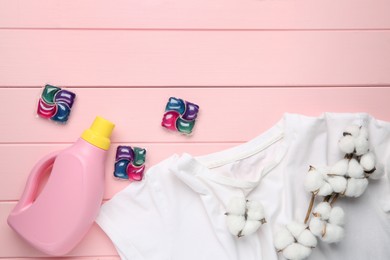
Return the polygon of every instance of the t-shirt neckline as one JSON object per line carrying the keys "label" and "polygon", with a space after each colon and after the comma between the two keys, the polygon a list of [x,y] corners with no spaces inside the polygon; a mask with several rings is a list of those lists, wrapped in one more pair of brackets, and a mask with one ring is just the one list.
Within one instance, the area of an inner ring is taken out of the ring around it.
{"label": "t-shirt neckline", "polygon": [[[288,129],[287,119],[288,115],[286,113],[276,124],[266,131],[249,141],[234,147],[218,152],[195,157],[185,152],[179,159],[179,167],[186,170],[185,172],[198,176],[204,179],[209,180],[222,185],[244,189],[251,190],[258,186],[262,179],[276,167],[283,159],[290,145],[291,139],[291,134]],[[255,181],[244,180],[213,173],[211,169],[239,160],[244,159],[262,151],[263,151],[272,145],[277,145],[277,146],[272,158],[269,158],[269,162],[264,166],[258,177]]]}

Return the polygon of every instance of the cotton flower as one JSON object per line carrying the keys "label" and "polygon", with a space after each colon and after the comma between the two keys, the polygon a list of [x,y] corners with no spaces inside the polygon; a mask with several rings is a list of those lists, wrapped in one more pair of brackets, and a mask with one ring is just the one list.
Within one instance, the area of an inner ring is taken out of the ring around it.
{"label": "cotton flower", "polygon": [[229,202],[229,203],[227,207],[229,213],[236,215],[244,215],[246,208],[246,199],[243,197],[233,197]]}
{"label": "cotton flower", "polygon": [[305,189],[308,191],[321,196],[325,196],[330,195],[333,191],[332,186],[328,183],[327,178],[328,180],[327,171],[323,169],[322,170],[322,171],[318,170],[314,167],[311,166],[305,180],[304,185]]}
{"label": "cotton flower", "polygon": [[343,194],[344,195],[348,197],[358,197],[362,195],[366,189],[368,184],[368,182],[367,178],[356,179],[354,178],[349,178],[347,183],[347,187]]}
{"label": "cotton flower", "polygon": [[347,126],[343,133],[343,136],[349,136],[347,135],[354,137],[358,137],[361,130],[360,126],[353,124],[355,125],[351,125]]}
{"label": "cotton flower", "polygon": [[266,222],[265,219],[265,213],[262,204],[256,201],[251,201],[247,200],[243,197],[235,197],[230,200],[227,206],[226,219],[228,230],[234,235],[238,237],[246,236],[256,232],[259,227]]}
{"label": "cotton flower", "polygon": [[310,192],[316,192],[324,185],[325,181],[323,174],[322,174],[315,168],[311,166],[310,167],[310,168],[305,180],[304,185],[305,189]]}
{"label": "cotton flower", "polygon": [[334,193],[340,193],[346,190],[347,186],[347,180],[345,177],[341,176],[330,176],[327,180],[327,181],[330,185]]}
{"label": "cotton flower", "polygon": [[340,207],[333,207],[330,213],[329,219],[329,223],[341,226],[342,225],[344,225],[345,214],[342,208]]}
{"label": "cotton flower", "polygon": [[[343,160],[349,159],[349,162],[347,176],[354,178],[359,178],[368,177],[364,174],[372,174],[376,169],[376,159],[374,154],[369,151],[368,130],[366,127],[360,127],[356,125],[352,125],[347,127],[343,134],[343,137],[339,141],[339,147],[342,151],[346,153],[348,158]],[[345,164],[342,160],[336,163],[332,169],[332,174],[340,175],[344,172],[345,168]],[[382,172],[379,172],[371,178],[380,178]]]}
{"label": "cotton flower", "polygon": [[344,229],[340,226],[332,224],[327,224],[326,226],[326,230],[324,234],[321,239],[322,239],[322,241],[329,243],[335,243],[341,241],[344,236]]}
{"label": "cotton flower", "polygon": [[[368,184],[368,179],[367,181],[365,173],[373,173],[375,170],[375,157],[372,152],[368,152],[361,157],[359,162],[355,157],[349,158],[345,158],[335,163],[330,169],[330,171],[325,179],[326,182],[329,183],[334,193],[340,193],[346,196],[351,197],[358,197],[362,195],[366,189]],[[380,174],[374,176],[374,178],[380,175]]]}
{"label": "cotton flower", "polygon": [[243,229],[244,229],[246,221],[245,222],[245,217],[242,215],[235,215],[229,214],[226,219],[228,228],[230,232],[231,233],[236,236],[238,236]]}
{"label": "cotton flower", "polygon": [[335,192],[336,193],[340,193],[346,190],[347,184],[347,179],[342,175],[345,175],[348,169],[348,159],[343,159],[330,168],[322,168],[320,171],[313,167],[310,167],[309,171],[306,177],[304,184],[306,190],[314,194],[322,196],[326,196],[331,194]]}
{"label": "cotton flower", "polygon": [[344,152],[345,153],[350,154],[354,152],[355,146],[354,137],[350,135],[345,135],[347,136],[342,137],[339,142],[339,146],[340,150]]}
{"label": "cotton flower", "polygon": [[360,135],[354,140],[355,150],[355,154],[359,156],[364,154],[368,152],[369,148],[369,143],[367,138],[361,135]]}
{"label": "cotton flower", "polygon": [[332,209],[331,205],[327,202],[321,202],[323,203],[319,203],[314,210],[313,214],[315,217],[319,217],[324,220],[326,220],[330,218],[330,216]]}
{"label": "cotton flower", "polygon": [[364,171],[369,173],[370,172],[374,170],[375,170],[375,155],[371,152],[368,153],[363,155],[360,160],[360,163],[364,170]]}
{"label": "cotton flower", "polygon": [[360,163],[354,158],[350,159],[349,161],[347,173],[348,176],[352,178],[361,178],[365,177],[364,172],[364,170]]}
{"label": "cotton flower", "polygon": [[[327,196],[333,193],[339,193],[349,197],[358,197],[362,195],[366,189],[368,184],[368,181],[365,175],[365,169],[371,169],[371,173],[375,172],[374,164],[375,164],[374,158],[371,152],[370,152],[362,156],[360,164],[356,158],[347,159],[343,159],[339,161],[330,168],[322,168],[322,172],[311,166],[305,180],[304,185],[306,190],[320,196]],[[382,176],[379,172],[373,175],[373,178],[379,178]],[[363,160],[363,166],[361,165]],[[328,169],[330,170],[323,170]]]}
{"label": "cotton flower", "polygon": [[293,243],[284,250],[283,249],[283,254],[286,259],[295,259],[293,260],[303,259],[307,258],[311,253],[311,249],[302,245],[298,243]]}
{"label": "cotton flower", "polygon": [[290,259],[298,260],[306,258],[311,254],[312,248],[315,248],[317,244],[317,240],[305,224],[303,224],[296,222],[292,222],[284,227],[277,233],[276,232],[274,243],[275,247],[278,251],[282,252],[285,258]]}
{"label": "cotton flower", "polygon": [[362,126],[352,125],[346,128],[343,134],[343,136],[339,141],[339,149],[347,154],[353,154],[353,153],[359,156],[360,156],[368,152],[369,147],[368,138],[368,129]]}
{"label": "cotton flower", "polygon": [[251,234],[255,232],[261,225],[265,223],[265,214],[263,206],[260,203],[256,201],[247,201],[246,208],[247,206],[247,217],[245,225],[241,233],[241,236],[246,236]]}
{"label": "cotton flower", "polygon": [[324,242],[331,243],[339,242],[343,238],[344,234],[344,230],[341,226],[344,222],[344,211],[339,207],[333,207],[327,202],[321,202],[313,211],[313,216],[314,216],[311,220],[309,224],[310,231]]}
{"label": "cotton flower", "polygon": [[345,176],[348,170],[349,164],[349,160],[347,159],[343,159],[337,162],[332,166],[330,170],[330,174],[335,175],[341,176]]}
{"label": "cotton flower", "polygon": [[252,201],[248,200],[246,204],[248,219],[251,220],[256,220],[263,219],[265,215],[264,209],[260,202],[256,201]]}

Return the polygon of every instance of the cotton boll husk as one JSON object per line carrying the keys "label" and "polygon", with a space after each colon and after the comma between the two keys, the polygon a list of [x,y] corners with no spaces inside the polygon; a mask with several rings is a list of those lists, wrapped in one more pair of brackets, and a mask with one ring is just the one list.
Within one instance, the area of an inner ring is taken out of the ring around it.
{"label": "cotton boll husk", "polygon": [[331,177],[327,180],[328,182],[331,186],[334,192],[339,193],[344,192],[346,188],[347,182],[346,178],[345,178],[342,176],[334,176],[332,177]]}
{"label": "cotton boll husk", "polygon": [[323,229],[326,224],[326,222],[321,220],[320,218],[314,217],[310,220],[309,227],[311,232],[315,235],[320,237],[322,234]]}
{"label": "cotton boll husk", "polygon": [[323,241],[329,243],[333,243],[341,241],[344,236],[344,229],[341,227],[337,225],[329,224],[327,224],[326,228],[326,232],[324,236],[320,239]]}
{"label": "cotton boll husk", "polygon": [[246,199],[243,197],[233,197],[229,202],[227,206],[227,211],[229,214],[240,215],[244,215],[246,210]]}
{"label": "cotton boll husk", "polygon": [[291,222],[286,226],[287,228],[294,237],[296,238],[308,227],[305,224],[294,221],[292,222]]}
{"label": "cotton boll husk", "polygon": [[349,162],[347,174],[349,174],[347,175],[353,178],[360,178],[364,177],[364,170],[362,166],[360,164],[356,159],[352,158]]}
{"label": "cotton boll husk", "polygon": [[362,195],[366,189],[368,184],[368,180],[366,178],[360,179],[350,178],[349,180],[348,178],[347,188],[344,194],[345,196],[352,197],[358,197]]}
{"label": "cotton boll husk", "polygon": [[226,219],[228,228],[231,233],[235,235],[239,235],[238,234],[244,227],[246,222],[244,216],[232,215],[228,215]]}
{"label": "cotton boll husk", "polygon": [[354,140],[355,138],[349,135],[345,136],[343,136],[339,141],[339,147],[341,151],[345,153],[350,154],[354,152],[355,146]]}
{"label": "cotton boll husk", "polygon": [[344,210],[340,207],[333,207],[330,213],[329,222],[330,223],[335,225],[339,225],[339,226],[344,224],[345,215]]}
{"label": "cotton boll husk", "polygon": [[317,213],[322,220],[327,220],[329,219],[332,208],[330,204],[327,202],[321,202],[314,208],[313,213]]}
{"label": "cotton boll husk", "polygon": [[312,234],[310,230],[306,229],[305,229],[297,239],[298,242],[303,245],[309,247],[313,248],[316,247],[317,243],[317,241],[316,237]]}
{"label": "cotton boll husk", "polygon": [[262,225],[261,221],[257,220],[247,220],[243,229],[242,230],[241,234],[242,236],[246,236],[251,234],[257,231],[260,226]]}
{"label": "cotton boll husk", "polygon": [[333,193],[333,190],[330,184],[326,182],[324,182],[324,183],[320,189],[319,190],[317,194],[317,195],[321,196],[325,196],[329,195]]}
{"label": "cotton boll husk", "polygon": [[369,178],[375,180],[381,179],[385,174],[384,168],[383,165],[379,164],[380,165],[376,165],[376,169],[373,173],[369,174]]}
{"label": "cotton boll husk", "polygon": [[361,129],[361,127],[357,125],[350,125],[345,128],[344,133],[348,133],[350,134],[354,137],[358,137],[360,133]]}
{"label": "cotton boll husk", "polygon": [[360,163],[364,170],[367,171],[372,171],[370,170],[374,169],[376,161],[375,159],[375,155],[371,152],[364,154],[361,158]]}
{"label": "cotton boll husk", "polygon": [[293,243],[283,250],[283,253],[284,257],[288,259],[299,260],[307,258],[311,253],[311,249],[302,245],[297,243]]}
{"label": "cotton boll husk", "polygon": [[304,186],[307,192],[312,192],[316,191],[322,187],[324,183],[323,176],[321,173],[315,170],[310,170],[306,176],[304,183]]}
{"label": "cotton boll husk", "polygon": [[247,213],[249,221],[250,220],[260,220],[265,218],[265,214],[263,206],[260,202],[256,201],[248,201],[246,205],[247,209]]}
{"label": "cotton boll husk", "polygon": [[278,231],[275,235],[274,241],[274,245],[277,250],[282,250],[293,243],[294,243],[295,240],[293,236],[290,232],[286,227],[284,227]]}
{"label": "cotton boll husk", "polygon": [[361,136],[360,136],[354,140],[355,148],[355,154],[359,156],[364,154],[368,152],[369,147],[369,143],[367,139],[365,137]]}

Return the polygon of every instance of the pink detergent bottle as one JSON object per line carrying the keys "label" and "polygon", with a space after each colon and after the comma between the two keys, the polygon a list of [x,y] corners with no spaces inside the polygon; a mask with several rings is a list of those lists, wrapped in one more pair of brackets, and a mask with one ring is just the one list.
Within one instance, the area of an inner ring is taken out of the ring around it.
{"label": "pink detergent bottle", "polygon": [[[8,224],[29,243],[38,249],[50,255],[64,255],[74,248],[88,231],[97,216],[102,201],[104,190],[104,174],[106,154],[110,144],[110,136],[115,124],[97,116],[90,129],[86,130],[78,140],[70,147],[64,150],[52,153],[41,159],[32,170],[29,177],[23,194],[20,200],[8,217]],[[38,197],[37,193],[39,184],[47,170],[52,165],[52,170],[47,182]]]}

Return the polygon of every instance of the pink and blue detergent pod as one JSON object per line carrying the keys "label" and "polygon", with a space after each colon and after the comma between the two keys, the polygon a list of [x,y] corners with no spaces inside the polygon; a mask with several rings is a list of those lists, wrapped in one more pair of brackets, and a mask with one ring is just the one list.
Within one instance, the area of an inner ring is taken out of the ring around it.
{"label": "pink and blue detergent pod", "polygon": [[165,109],[165,112],[162,121],[161,125],[166,128],[175,131],[185,134],[191,134],[195,124],[195,120],[197,117],[199,109],[199,106],[193,103],[179,99],[181,98],[170,97]]}
{"label": "pink and blue detergent pod", "polygon": [[40,117],[53,120],[54,121],[62,123],[66,123],[68,119],[76,96],[73,92],[66,90],[50,85],[46,85],[42,93],[38,103],[37,113]]}
{"label": "pink and blue detergent pod", "polygon": [[121,179],[131,180],[138,181],[142,180],[144,175],[146,154],[146,150],[142,148],[136,147],[133,148],[129,146],[118,146],[117,148],[115,164],[114,169],[114,177]]}

